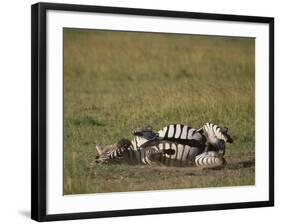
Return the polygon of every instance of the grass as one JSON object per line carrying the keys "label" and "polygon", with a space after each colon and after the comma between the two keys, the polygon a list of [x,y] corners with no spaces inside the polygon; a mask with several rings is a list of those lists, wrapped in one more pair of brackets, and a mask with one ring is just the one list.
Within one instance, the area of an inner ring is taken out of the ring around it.
{"label": "grass", "polygon": [[[248,185],[255,184],[255,169],[254,165],[255,151],[255,54],[255,43],[253,38],[241,38],[187,35],[141,33],[137,32],[119,32],[71,29],[64,29],[64,194],[71,194],[162,189]],[[131,130],[135,128],[150,125],[157,130],[168,124],[175,123],[188,124],[193,127],[199,127],[209,121],[229,127],[230,131],[236,138],[235,144],[227,146],[226,159],[229,163],[224,170],[200,170],[196,168],[167,167],[157,166],[103,165],[92,163],[96,154],[95,144],[112,144],[123,138],[131,138]]]}

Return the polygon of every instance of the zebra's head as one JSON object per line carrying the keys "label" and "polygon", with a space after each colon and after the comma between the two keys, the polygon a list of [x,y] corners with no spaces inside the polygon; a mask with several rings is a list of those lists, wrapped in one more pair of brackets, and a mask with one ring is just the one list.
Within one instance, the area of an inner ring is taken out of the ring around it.
{"label": "zebra's head", "polygon": [[152,128],[153,127],[147,126],[149,127],[139,128],[138,128],[132,131],[132,133],[134,136],[138,136],[143,138],[147,140],[150,140],[158,136],[158,133],[154,132]]}
{"label": "zebra's head", "polygon": [[123,159],[123,157],[127,149],[131,146],[131,142],[129,140],[125,139],[121,139],[117,144],[115,144],[103,146],[97,144],[96,147],[97,152],[98,154],[96,157],[96,163],[101,163],[118,162]]}
{"label": "zebra's head", "polygon": [[228,128],[226,127],[222,128],[217,125],[210,123],[206,123],[201,130],[202,130],[207,140],[207,142],[212,148],[213,149],[224,155],[225,151],[225,143],[232,143],[233,141],[233,140],[229,134],[226,132],[228,132]]}

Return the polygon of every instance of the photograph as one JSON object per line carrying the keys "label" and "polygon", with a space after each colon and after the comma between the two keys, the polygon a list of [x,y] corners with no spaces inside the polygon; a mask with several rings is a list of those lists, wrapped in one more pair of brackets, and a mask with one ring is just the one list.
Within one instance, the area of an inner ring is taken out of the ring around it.
{"label": "photograph", "polygon": [[149,32],[117,30],[87,29],[64,27],[63,32],[63,195],[108,193],[140,191],[153,191],[179,189],[226,187],[255,185],[255,37],[202,35],[179,33]]}

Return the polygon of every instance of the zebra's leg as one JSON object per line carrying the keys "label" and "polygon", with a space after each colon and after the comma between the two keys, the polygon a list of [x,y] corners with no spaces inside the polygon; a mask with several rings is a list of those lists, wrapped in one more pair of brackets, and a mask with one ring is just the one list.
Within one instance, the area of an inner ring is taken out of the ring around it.
{"label": "zebra's leg", "polygon": [[152,164],[152,161],[150,160],[148,155],[145,156],[145,160],[149,166],[150,165]]}
{"label": "zebra's leg", "polygon": [[139,149],[140,155],[140,162],[143,164],[148,164],[146,163],[150,164],[147,162],[147,157],[145,148],[140,147]]}
{"label": "zebra's leg", "polygon": [[195,157],[195,163],[197,167],[204,168],[219,168],[224,167],[224,166],[226,163],[225,158],[224,160],[223,156],[218,153],[214,151],[207,151],[209,152],[204,152]]}
{"label": "zebra's leg", "polygon": [[160,156],[158,155],[163,155],[163,152],[157,149],[157,147],[148,147],[146,148],[141,148],[144,152],[144,159],[146,163],[146,164],[151,165],[157,160],[154,160]]}
{"label": "zebra's leg", "polygon": [[139,148],[135,149],[133,149],[133,154],[134,152],[135,159],[137,163],[141,163],[141,154],[139,150]]}
{"label": "zebra's leg", "polygon": [[145,155],[145,160],[148,165],[151,165],[152,163],[151,159],[150,161],[151,155],[151,150],[153,149],[149,148],[145,148],[147,149],[144,149]]}

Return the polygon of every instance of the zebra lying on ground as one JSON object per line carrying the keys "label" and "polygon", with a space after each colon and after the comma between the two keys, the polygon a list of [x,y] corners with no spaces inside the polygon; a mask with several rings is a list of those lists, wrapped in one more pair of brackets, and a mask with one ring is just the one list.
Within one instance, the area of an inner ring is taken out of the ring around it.
{"label": "zebra lying on ground", "polygon": [[223,156],[225,152],[225,142],[231,142],[233,141],[227,133],[227,129],[225,128],[221,129],[216,125],[208,123],[199,129],[195,129],[185,125],[169,125],[157,132],[155,132],[150,128],[138,129],[133,132],[135,136],[133,140],[131,141],[124,139],[113,145],[105,146],[102,150],[102,146],[97,146],[99,156],[97,158],[96,162],[122,161],[146,164],[150,164],[155,161],[159,161],[166,165],[192,165],[195,163],[196,166],[203,167],[222,167],[225,163]]}

